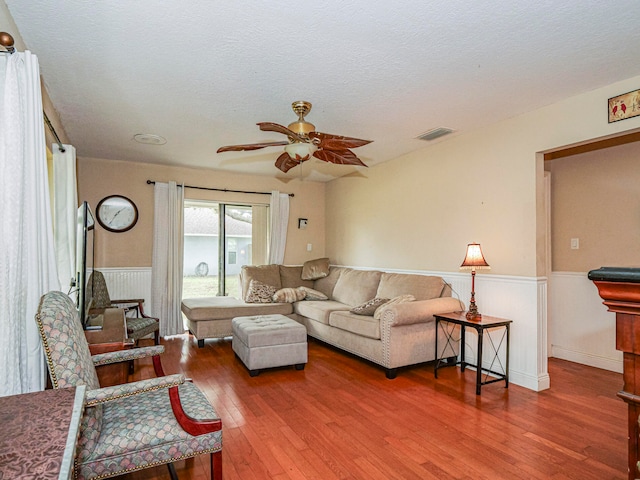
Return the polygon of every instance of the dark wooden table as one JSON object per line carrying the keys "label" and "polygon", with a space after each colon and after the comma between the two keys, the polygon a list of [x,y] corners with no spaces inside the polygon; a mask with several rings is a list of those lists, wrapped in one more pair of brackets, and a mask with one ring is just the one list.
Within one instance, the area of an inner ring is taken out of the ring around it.
{"label": "dark wooden table", "polygon": [[601,267],[588,273],[588,278],[593,281],[604,304],[608,307],[608,311],[615,313],[616,323],[616,349],[623,352],[623,389],[616,394],[626,402],[628,407],[628,480],[638,479],[640,475],[640,427],[639,423],[640,413],[640,268]]}
{"label": "dark wooden table", "polygon": [[[459,364],[463,372],[466,366],[476,367],[476,394],[481,395],[481,386],[504,380],[506,389],[508,386],[510,328],[511,320],[488,316],[484,315],[473,319],[466,319],[466,312],[451,312],[438,315],[434,315],[436,323],[436,333],[435,346],[436,360],[434,368],[434,374],[436,379],[438,369],[447,366],[454,366]],[[438,344],[438,330],[440,327],[447,337],[447,345],[457,340],[452,337],[454,332],[442,326],[443,322],[460,326],[460,361],[453,363],[447,363],[440,359]],[[491,363],[488,368],[482,366],[484,335],[484,331],[496,328],[504,328],[504,333],[497,347],[489,335],[494,355]],[[477,360],[475,365],[467,362],[465,358],[466,328],[474,328],[477,333]],[[496,361],[501,365],[499,357],[499,350],[502,343],[506,338],[506,360],[502,372],[493,371],[493,366]],[[490,374],[495,378],[482,380],[482,372],[486,372],[487,376]]]}
{"label": "dark wooden table", "polygon": [[39,392],[0,397],[0,479],[36,479],[40,480],[55,479],[70,479],[73,475],[73,464],[80,423],[82,416],[85,391],[86,387],[82,386],[60,389],[50,389]]}

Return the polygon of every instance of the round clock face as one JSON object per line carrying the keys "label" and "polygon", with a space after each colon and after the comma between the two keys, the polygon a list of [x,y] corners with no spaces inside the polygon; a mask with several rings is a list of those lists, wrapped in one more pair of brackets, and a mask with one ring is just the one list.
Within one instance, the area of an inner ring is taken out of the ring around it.
{"label": "round clock face", "polygon": [[113,195],[104,198],[99,203],[97,207],[97,217],[98,221],[102,227],[109,231],[116,232],[123,232],[131,229],[136,223],[138,219],[138,211],[136,206],[131,200],[126,197],[118,195]]}

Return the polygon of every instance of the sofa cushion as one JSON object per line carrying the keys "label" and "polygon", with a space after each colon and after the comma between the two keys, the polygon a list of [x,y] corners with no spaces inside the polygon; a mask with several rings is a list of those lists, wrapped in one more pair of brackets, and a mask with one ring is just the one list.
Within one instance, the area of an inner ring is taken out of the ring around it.
{"label": "sofa cushion", "polygon": [[362,336],[374,339],[380,339],[380,321],[375,319],[371,316],[358,315],[347,311],[335,311],[330,314],[329,319],[329,325],[333,327],[353,333]]}
{"label": "sofa cushion", "polygon": [[376,295],[378,288],[380,279],[382,272],[379,271],[357,270],[348,269],[343,271],[336,283],[332,298],[337,301],[348,305],[352,307],[359,305],[377,296],[384,296],[382,295]]}
{"label": "sofa cushion", "polygon": [[300,315],[327,325],[329,324],[329,316],[332,312],[341,310],[348,311],[351,307],[335,301],[330,300],[326,301],[309,301],[297,302],[293,304],[294,312]]}
{"label": "sofa cushion", "polygon": [[342,267],[330,267],[328,276],[314,281],[313,288],[321,292],[326,295],[331,299],[332,298],[334,289],[336,284],[342,273],[349,269]]}
{"label": "sofa cushion", "polygon": [[438,276],[431,276],[412,274],[389,273],[385,272],[381,276],[376,296],[387,298],[393,298],[400,295],[409,294],[413,295],[416,300],[426,300],[441,297],[446,284],[442,278]]}
{"label": "sofa cushion", "polygon": [[320,258],[314,260],[308,261],[303,264],[301,276],[302,280],[314,280],[326,277],[329,273],[329,258]]}
{"label": "sofa cushion", "polygon": [[245,301],[251,280],[254,279],[264,284],[272,286],[276,288],[276,290],[282,288],[279,265],[275,264],[269,265],[246,265],[242,266],[240,276],[242,291],[242,297]]}
{"label": "sofa cushion", "polygon": [[305,299],[306,293],[298,288],[286,287],[276,291],[272,297],[272,301],[278,303],[291,303]]}
{"label": "sofa cushion", "polygon": [[302,280],[302,266],[290,266],[280,265],[279,269],[281,285],[282,288],[289,287],[296,288],[300,286],[304,286],[312,288],[314,286],[314,282],[311,280]]}
{"label": "sofa cushion", "polygon": [[381,306],[375,311],[373,316],[377,320],[379,320],[386,309],[398,304],[411,302],[415,301],[415,296],[408,294],[406,295],[401,295],[393,298]]}
{"label": "sofa cushion", "polygon": [[382,298],[376,297],[366,302],[351,309],[350,312],[359,315],[364,315],[373,316],[377,308],[390,301],[390,299],[386,298]]}
{"label": "sofa cushion", "polygon": [[275,294],[277,290],[274,286],[265,284],[257,280],[253,279],[250,282],[248,291],[245,300],[248,303],[271,303],[273,295]]}
{"label": "sofa cushion", "polygon": [[328,296],[323,293],[317,290],[303,286],[301,286],[297,288],[305,293],[304,300],[328,300]]}

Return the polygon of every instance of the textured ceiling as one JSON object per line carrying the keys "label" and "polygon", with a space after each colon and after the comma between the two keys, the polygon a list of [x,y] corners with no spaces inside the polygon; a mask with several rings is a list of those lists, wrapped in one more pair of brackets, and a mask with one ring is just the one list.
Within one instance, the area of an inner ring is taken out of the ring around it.
{"label": "textured ceiling", "polygon": [[[168,1],[4,0],[28,48],[38,55],[45,83],[67,133],[81,156],[211,168],[283,177],[301,176],[300,166],[283,175],[273,164],[282,147],[271,147],[252,152],[215,154],[222,145],[284,140],[282,135],[260,131],[255,123],[268,121],[286,125],[296,119],[289,104],[296,100],[309,100],[314,106],[307,118],[319,131],[373,140],[369,145],[353,150],[367,165],[374,165],[429,145],[413,137],[437,126],[450,127],[458,134],[559,101],[565,98],[640,74],[640,7],[637,0],[471,1],[292,1],[272,0],[268,2],[192,0]],[[365,167],[332,166],[313,159],[302,166],[302,176],[312,180],[327,180]],[[138,133],[153,133],[168,139],[164,146],[137,144],[132,137]]]}

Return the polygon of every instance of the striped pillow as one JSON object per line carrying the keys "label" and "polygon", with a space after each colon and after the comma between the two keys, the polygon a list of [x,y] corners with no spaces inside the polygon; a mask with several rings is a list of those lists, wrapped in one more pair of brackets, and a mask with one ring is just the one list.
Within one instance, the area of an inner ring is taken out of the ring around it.
{"label": "striped pillow", "polygon": [[292,303],[304,299],[306,294],[302,291],[297,288],[286,287],[276,291],[272,297],[273,302],[278,303]]}

